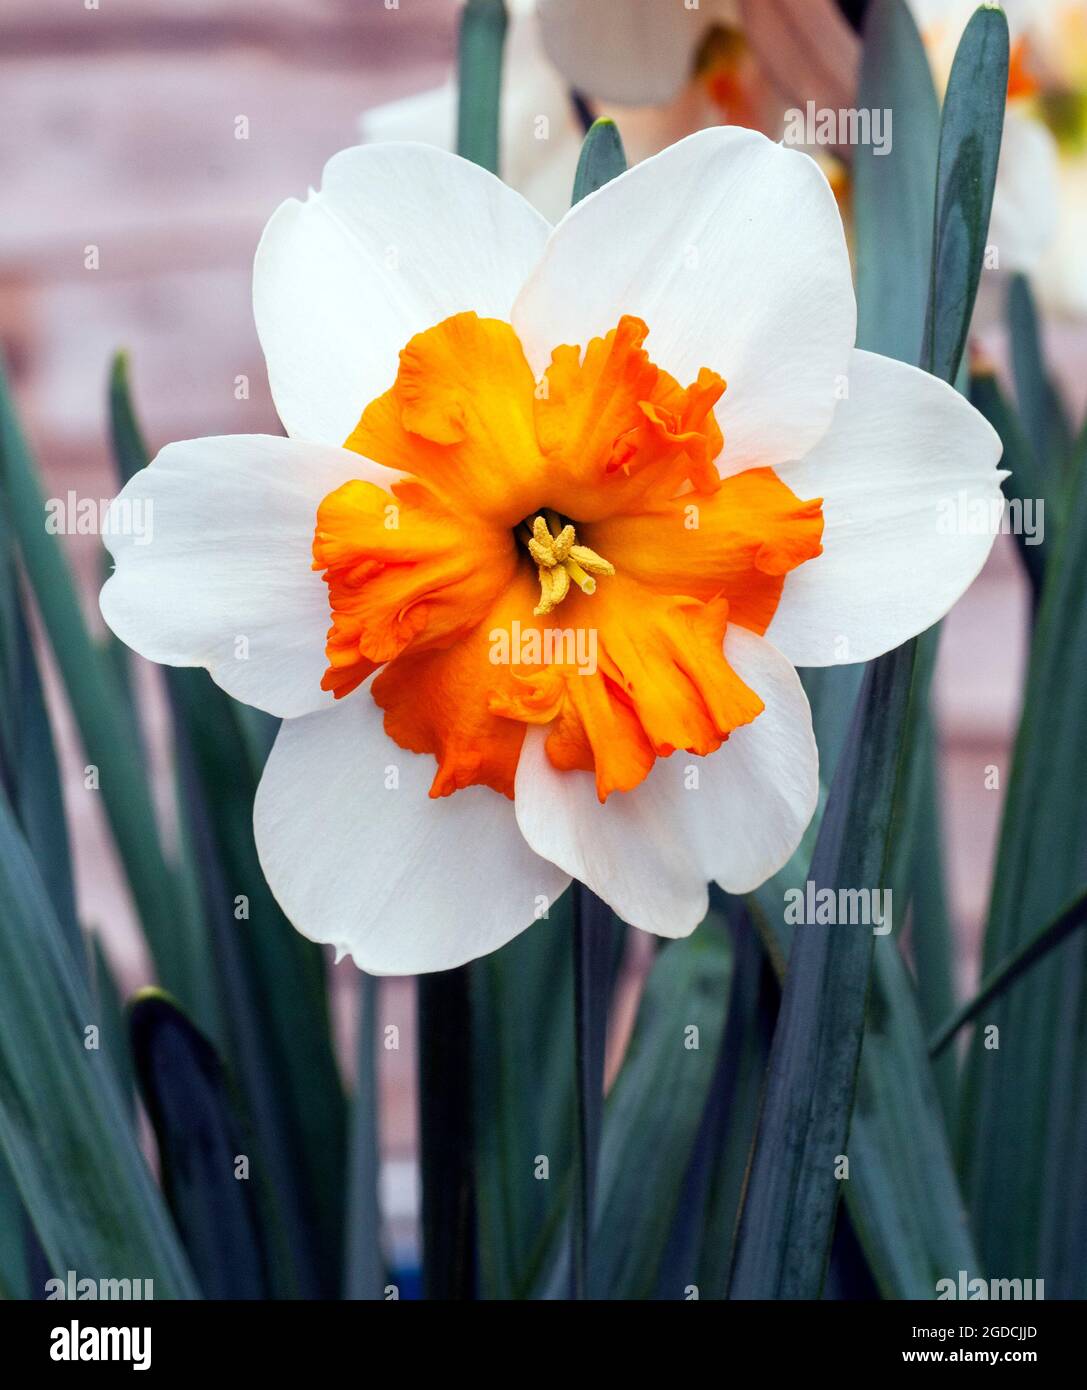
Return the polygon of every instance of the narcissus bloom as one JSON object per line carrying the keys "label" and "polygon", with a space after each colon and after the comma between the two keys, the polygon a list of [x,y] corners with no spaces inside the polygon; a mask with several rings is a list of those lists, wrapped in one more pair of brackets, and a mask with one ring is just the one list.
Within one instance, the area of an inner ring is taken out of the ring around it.
{"label": "narcissus bloom", "polygon": [[[781,102],[744,38],[738,0],[703,0],[695,10],[673,0],[507,0],[509,26],[504,48],[500,128],[502,177],[547,216],[560,217],[565,212],[585,130],[571,95],[576,91],[596,115],[618,117],[628,162],[633,164],[697,130],[723,121],[751,126],[773,136],[781,132]],[[418,140],[454,149],[458,98],[453,78],[440,87],[370,108],[360,116],[359,129],[364,141]]]}
{"label": "narcissus bloom", "polygon": [[688,96],[699,111],[701,125],[724,120],[757,127],[772,96],[745,39],[739,0],[703,0],[697,7],[643,0],[538,0],[544,47],[551,60],[575,90],[590,97],[627,106],[667,106]]}
{"label": "narcissus bloom", "polygon": [[532,923],[576,875],[633,925],[670,937],[689,933],[706,913],[708,879],[736,893],[752,889],[787,862],[815,810],[819,770],[808,705],[794,666],[868,660],[942,617],[982,566],[993,536],[946,523],[949,502],[999,508],[998,438],[952,388],[911,367],[854,349],[855,305],[838,207],[815,163],[748,130],[717,128],[693,135],[587,197],[554,228],[491,174],[431,147],[403,145],[351,148],[328,163],[320,192],[275,212],[256,254],[254,304],[275,402],[289,437],[230,437],[171,444],[121,494],[153,503],[153,542],[111,536],[116,568],[100,599],[109,626],[151,660],[205,667],[229,694],[284,718],[258,793],[254,828],[267,881],[296,927],[378,973],[445,969],[497,948]]}

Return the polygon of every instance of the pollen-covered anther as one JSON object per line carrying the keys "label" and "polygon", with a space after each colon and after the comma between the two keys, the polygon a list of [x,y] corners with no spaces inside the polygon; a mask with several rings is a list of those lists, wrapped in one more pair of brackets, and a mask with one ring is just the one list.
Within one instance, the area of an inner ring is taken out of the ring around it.
{"label": "pollen-covered anther", "polygon": [[524,524],[520,533],[531,556],[536,563],[541,590],[540,600],[534,611],[534,616],[547,616],[568,595],[572,580],[587,596],[596,590],[596,576],[610,576],[615,574],[614,566],[587,546],[577,544],[575,529],[570,523],[563,524],[555,512],[550,512],[534,517],[531,530]]}

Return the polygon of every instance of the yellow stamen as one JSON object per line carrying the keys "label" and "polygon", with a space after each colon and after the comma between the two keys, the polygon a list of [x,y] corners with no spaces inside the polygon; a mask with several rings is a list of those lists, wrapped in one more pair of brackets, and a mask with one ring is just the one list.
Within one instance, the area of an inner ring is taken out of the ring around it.
{"label": "yellow stamen", "polygon": [[596,591],[596,576],[615,575],[614,567],[590,548],[577,543],[575,529],[570,523],[564,524],[552,510],[534,517],[531,528],[524,524],[520,529],[520,534],[537,566],[541,590],[540,602],[533,611],[536,616],[547,616],[568,595],[572,581],[588,596]]}

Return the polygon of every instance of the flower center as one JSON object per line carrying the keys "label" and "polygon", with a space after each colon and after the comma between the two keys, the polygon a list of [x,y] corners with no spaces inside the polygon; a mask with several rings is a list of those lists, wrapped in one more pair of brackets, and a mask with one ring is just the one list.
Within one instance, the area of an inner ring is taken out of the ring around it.
{"label": "flower center", "polygon": [[587,546],[578,545],[574,525],[563,522],[554,511],[548,510],[536,516],[530,527],[526,521],[519,528],[519,535],[536,564],[540,588],[540,599],[533,611],[534,616],[544,616],[551,613],[569,593],[571,580],[588,596],[596,591],[596,576],[612,576],[616,573],[613,565]]}

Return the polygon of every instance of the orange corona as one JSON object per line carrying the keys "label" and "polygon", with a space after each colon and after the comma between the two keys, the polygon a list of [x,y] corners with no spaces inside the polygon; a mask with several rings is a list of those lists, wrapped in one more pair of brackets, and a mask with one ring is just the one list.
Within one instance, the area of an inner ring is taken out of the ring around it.
{"label": "orange corona", "polygon": [[[593,771],[600,800],[639,785],[657,759],[678,750],[705,756],[761,713],[763,703],[726,662],[722,642],[730,620],[763,634],[776,608],[787,572],[821,552],[822,501],[800,499],[767,467],[721,476],[728,452],[713,412],[727,385],[707,367],[686,388],[652,362],[644,347],[648,326],[630,315],[585,347],[560,345],[538,383],[510,324],[462,312],[415,336],[402,351],[395,384],[365,408],[345,447],[398,472],[387,488],[351,480],[324,499],[318,510],[312,562],[327,581],[332,614],[323,687],[340,698],[374,674],[371,695],[384,711],[386,732],[402,747],[437,757],[432,797],[479,783],[511,796],[526,724],[550,725],[546,752],[557,769]],[[581,664],[495,664],[492,638],[517,623],[519,633],[553,626],[591,632],[599,658],[590,674]]]}

